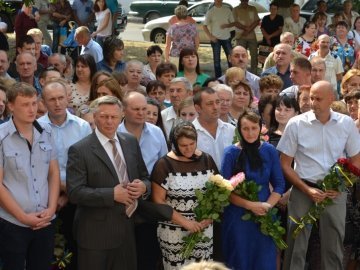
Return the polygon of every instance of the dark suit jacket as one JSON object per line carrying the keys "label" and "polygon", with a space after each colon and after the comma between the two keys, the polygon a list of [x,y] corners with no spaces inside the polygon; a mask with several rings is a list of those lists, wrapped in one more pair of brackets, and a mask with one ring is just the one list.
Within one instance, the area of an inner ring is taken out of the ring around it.
{"label": "dark suit jacket", "polygon": [[[134,219],[126,217],[124,204],[118,203],[114,201],[114,188],[119,182],[118,176],[110,159],[97,137],[95,133],[93,133],[69,148],[68,154],[67,175],[67,189],[69,198],[71,202],[77,204],[77,208],[74,220],[74,236],[79,246],[83,248],[99,250],[117,248],[124,246],[125,249],[130,250],[135,247],[134,234]],[[131,135],[123,133],[118,133],[118,137],[121,145],[128,171],[129,180],[140,179],[147,185],[147,191],[150,191],[150,183],[148,179],[148,173],[142,157],[140,149],[136,138]]]}

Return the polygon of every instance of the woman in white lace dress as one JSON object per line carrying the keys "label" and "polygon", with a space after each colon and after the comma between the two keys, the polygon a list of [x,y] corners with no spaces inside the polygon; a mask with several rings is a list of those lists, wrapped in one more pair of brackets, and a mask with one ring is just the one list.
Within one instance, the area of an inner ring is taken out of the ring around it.
{"label": "woman in white lace dress", "polygon": [[[158,160],[153,169],[151,178],[152,182],[152,197],[155,202],[161,204],[165,203],[173,207],[174,210],[171,222],[163,222],[159,223],[157,232],[163,257],[164,270],[168,270],[179,269],[190,261],[211,259],[213,250],[213,229],[211,220],[195,221],[193,210],[197,203],[195,193],[196,189],[204,190],[206,182],[211,174],[216,174],[218,171],[214,161],[209,155],[201,151],[196,148],[197,136],[196,130],[190,122],[180,122],[172,131],[170,135],[170,141],[173,149],[165,156]],[[191,255],[187,260],[183,259],[181,252],[184,243],[182,238],[192,232],[196,232],[204,229],[204,234],[211,239],[209,242],[202,242],[196,245]]]}

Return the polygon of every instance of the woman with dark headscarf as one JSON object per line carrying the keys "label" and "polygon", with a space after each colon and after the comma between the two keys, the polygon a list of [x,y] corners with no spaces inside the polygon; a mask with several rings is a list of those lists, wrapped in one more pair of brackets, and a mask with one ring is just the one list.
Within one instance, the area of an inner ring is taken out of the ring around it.
{"label": "woman with dark headscarf", "polygon": [[[158,226],[158,237],[163,257],[164,269],[169,270],[180,269],[182,266],[190,261],[203,259],[207,260],[211,258],[212,248],[213,229],[210,220],[196,221],[193,211],[197,203],[195,193],[196,188],[205,191],[205,184],[211,175],[217,173],[217,168],[211,156],[197,149],[197,133],[195,127],[189,122],[181,122],[172,129],[170,136],[170,141],[172,149],[167,155],[158,160],[153,169],[151,177],[152,185],[152,198],[154,202],[161,204],[167,204],[173,207],[174,210],[171,222],[161,222]],[[201,231],[204,230],[204,234],[211,239],[210,241],[196,245],[189,259],[183,259],[180,251],[184,243],[182,238],[190,233]]]}
{"label": "woman with dark headscarf", "polygon": [[[276,205],[280,198],[284,190],[285,185],[278,154],[275,147],[265,142],[260,142],[261,121],[260,117],[255,113],[251,111],[246,111],[239,117],[237,129],[240,135],[240,142],[225,148],[222,162],[221,173],[224,178],[228,179],[240,172],[245,172],[246,180],[252,180],[262,187],[258,193],[259,201],[255,202],[244,199],[234,193],[230,195],[230,200],[231,204],[225,209],[222,224],[222,233],[223,253],[225,262],[229,268],[239,270],[259,269],[264,270],[275,270],[277,253],[275,244],[270,236],[263,235],[258,224],[250,220],[244,221],[242,217],[247,209],[256,215],[265,215],[269,209]],[[272,191],[269,187],[271,183]]]}

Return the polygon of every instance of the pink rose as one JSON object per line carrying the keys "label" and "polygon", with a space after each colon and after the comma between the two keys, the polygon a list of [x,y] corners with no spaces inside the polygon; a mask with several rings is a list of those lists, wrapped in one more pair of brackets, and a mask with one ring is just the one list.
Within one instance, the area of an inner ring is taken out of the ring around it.
{"label": "pink rose", "polygon": [[239,173],[231,177],[229,181],[230,181],[230,182],[234,189],[238,184],[239,184],[243,182],[245,179],[245,174],[242,172]]}

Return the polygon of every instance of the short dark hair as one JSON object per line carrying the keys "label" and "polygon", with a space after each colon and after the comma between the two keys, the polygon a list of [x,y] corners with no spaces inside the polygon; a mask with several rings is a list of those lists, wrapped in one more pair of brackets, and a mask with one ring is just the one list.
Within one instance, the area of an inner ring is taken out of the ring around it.
{"label": "short dark hair", "polygon": [[103,55],[104,59],[108,64],[113,57],[115,50],[120,49],[124,49],[124,44],[122,40],[116,37],[107,37],[104,42],[103,45]]}
{"label": "short dark hair", "polygon": [[302,69],[302,70],[311,72],[312,69],[311,62],[307,59],[303,57],[298,57],[294,59],[291,63],[291,65],[296,66]]}
{"label": "short dark hair", "polygon": [[354,99],[358,99],[356,100],[360,99],[360,89],[356,89],[358,90],[354,90],[346,94],[344,98],[345,103],[347,103],[351,100]]}
{"label": "short dark hair", "polygon": [[203,87],[200,91],[196,92],[196,93],[193,98],[194,104],[195,105],[201,106],[202,98],[202,93],[213,94],[217,92],[212,88],[208,87]]}
{"label": "short dark hair", "polygon": [[[79,55],[76,61],[75,67],[78,62],[79,62],[90,68],[90,79],[91,81],[93,77],[97,70],[97,69],[94,57],[92,55],[88,54],[82,54],[84,55]],[[78,79],[78,78],[75,71],[73,78],[73,82],[76,83]]]}
{"label": "short dark hair", "polygon": [[349,26],[348,25],[345,21],[340,21],[336,23],[335,27],[337,28],[339,26],[343,26],[348,29]]}
{"label": "short dark hair", "polygon": [[149,96],[149,93],[155,89],[159,88],[159,87],[165,91],[166,91],[166,86],[161,81],[153,80],[149,82],[146,87],[146,92]]}
{"label": "short dark hair", "polygon": [[285,93],[285,94],[277,96],[275,102],[273,103],[273,107],[271,113],[270,132],[270,133],[276,131],[279,125],[279,124],[276,120],[275,115],[275,111],[278,106],[283,105],[288,108],[293,108],[295,112],[300,113],[300,107],[298,102],[295,96],[293,95],[289,95]]}
{"label": "short dark hair", "polygon": [[25,44],[34,44],[35,42],[32,36],[28,35],[26,35],[22,37],[19,41],[17,45],[18,48],[23,48]]}
{"label": "short dark hair", "polygon": [[179,60],[179,71],[184,71],[184,67],[182,63],[182,61],[185,56],[194,55],[197,57],[196,73],[198,74],[202,73],[200,71],[199,57],[197,52],[196,49],[187,47],[189,48],[185,48],[180,51]]}
{"label": "short dark hair", "polygon": [[153,46],[148,47],[147,51],[147,55],[148,57],[153,54],[157,52],[158,52],[162,55],[163,54],[163,50],[159,47],[161,46],[155,45],[151,45]]}
{"label": "short dark hair", "polygon": [[173,72],[176,76],[177,72],[177,67],[172,63],[161,63],[157,66],[156,71],[156,77],[158,78],[162,76],[163,74],[171,72]]}

